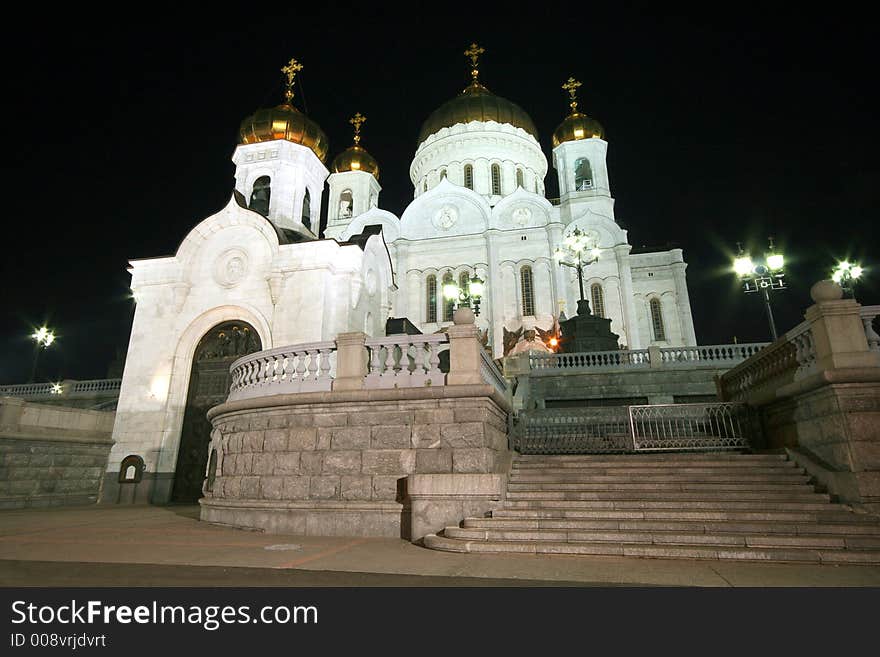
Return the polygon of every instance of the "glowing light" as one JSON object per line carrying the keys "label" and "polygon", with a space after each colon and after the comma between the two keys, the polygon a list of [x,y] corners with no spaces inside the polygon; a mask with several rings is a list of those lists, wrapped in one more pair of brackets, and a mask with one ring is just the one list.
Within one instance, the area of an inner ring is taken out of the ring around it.
{"label": "glowing light", "polygon": [[62,390],[62,385],[58,383],[52,383],[51,389],[50,392],[52,394],[62,394],[63,388]]}
{"label": "glowing light", "polygon": [[558,339],[554,337],[553,337],[549,340],[549,344],[550,346],[556,348],[554,347],[558,346]]}
{"label": "glowing light", "polygon": [[475,277],[470,280],[469,291],[471,296],[478,299],[482,297],[485,291],[484,282],[480,279]]}
{"label": "glowing light", "polygon": [[734,261],[734,271],[740,276],[745,276],[751,273],[754,267],[752,260],[747,254],[736,258]]}
{"label": "glowing light", "polygon": [[154,377],[150,385],[150,397],[160,402],[164,402],[167,396],[170,380],[170,376],[167,374],[157,374]]}
{"label": "glowing light", "polygon": [[841,282],[843,276],[843,272],[840,270],[835,270],[832,274],[832,281],[836,283],[840,283],[840,280]]}
{"label": "glowing light", "polygon": [[856,265],[851,268],[850,272],[853,279],[859,278],[862,274],[864,270],[861,266]]}
{"label": "glowing light", "polygon": [[561,262],[565,257],[565,255],[558,247],[555,251],[553,256],[556,261]]}
{"label": "glowing light", "polygon": [[574,131],[574,135],[576,139],[580,139],[584,137],[584,132],[582,128],[576,128]]}
{"label": "glowing light", "polygon": [[591,255],[596,259],[598,259],[601,253],[600,249],[596,247],[593,247],[591,251]]}
{"label": "glowing light", "polygon": [[851,265],[848,261],[842,261],[838,263],[838,267],[841,271],[845,271],[849,270]]}
{"label": "glowing light", "polygon": [[352,170],[359,170],[361,167],[360,162],[355,160],[351,162],[351,166]]}
{"label": "glowing light", "polygon": [[460,293],[460,289],[454,282],[450,282],[443,285],[443,293],[444,297],[448,300],[453,300],[458,299]]}
{"label": "glowing light", "polygon": [[30,337],[41,346],[46,347],[50,346],[55,341],[56,337],[53,332],[44,326],[36,330]]}
{"label": "glowing light", "polygon": [[781,254],[772,254],[767,257],[767,264],[771,270],[779,270],[783,268],[784,264],[784,256]]}

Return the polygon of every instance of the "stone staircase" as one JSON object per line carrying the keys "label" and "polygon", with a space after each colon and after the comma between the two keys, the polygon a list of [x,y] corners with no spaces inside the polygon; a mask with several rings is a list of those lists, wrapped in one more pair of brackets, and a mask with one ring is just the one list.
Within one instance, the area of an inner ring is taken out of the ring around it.
{"label": "stone staircase", "polygon": [[725,453],[610,455],[518,456],[513,465],[505,503],[488,517],[464,519],[460,527],[447,527],[441,534],[424,537],[427,548],[457,552],[603,555],[693,559],[730,559],[751,561],[880,564],[880,516],[855,513],[847,506],[831,502],[829,495],[816,492],[804,470],[781,454],[766,455]]}

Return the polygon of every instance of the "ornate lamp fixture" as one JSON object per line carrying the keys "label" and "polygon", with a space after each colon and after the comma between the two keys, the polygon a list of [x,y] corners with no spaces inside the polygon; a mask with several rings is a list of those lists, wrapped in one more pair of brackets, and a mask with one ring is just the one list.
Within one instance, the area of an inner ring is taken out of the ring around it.
{"label": "ornate lamp fixture", "polygon": [[574,228],[563,240],[563,247],[557,247],[554,253],[554,258],[559,265],[572,268],[577,271],[580,295],[579,306],[586,301],[584,292],[583,275],[585,267],[598,261],[602,250],[591,240],[589,236],[578,228]]}
{"label": "ornate lamp fixture", "polygon": [[472,308],[474,315],[478,316],[481,299],[485,291],[485,282],[478,277],[475,270],[473,276],[469,279],[466,288],[461,288],[456,282],[451,281],[443,285],[443,295],[445,299],[455,302],[456,307],[468,307]]}
{"label": "ornate lamp fixture", "polygon": [[774,290],[780,291],[786,289],[784,278],[785,257],[774,248],[772,236],[769,240],[769,249],[762,259],[754,258],[742,249],[742,244],[738,244],[739,252],[733,263],[733,268],[743,284],[743,292],[748,293],[760,292],[763,298],[773,341],[778,337],[770,302],[770,292]]}

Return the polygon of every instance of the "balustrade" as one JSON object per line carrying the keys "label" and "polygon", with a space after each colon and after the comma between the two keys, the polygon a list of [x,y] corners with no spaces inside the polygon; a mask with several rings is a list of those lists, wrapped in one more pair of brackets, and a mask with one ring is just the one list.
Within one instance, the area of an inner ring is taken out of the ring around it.
{"label": "balustrade", "polygon": [[232,381],[228,397],[229,401],[267,395],[307,392],[330,391],[332,383],[332,367],[331,356],[335,349],[335,341],[326,341],[283,347],[259,352],[245,356],[233,362],[230,368]]}
{"label": "balustrade", "polygon": [[365,380],[366,388],[394,388],[436,386],[445,385],[445,375],[439,368],[441,348],[447,344],[447,336],[443,334],[419,335],[409,335],[401,334],[365,340],[370,353],[368,373]]}

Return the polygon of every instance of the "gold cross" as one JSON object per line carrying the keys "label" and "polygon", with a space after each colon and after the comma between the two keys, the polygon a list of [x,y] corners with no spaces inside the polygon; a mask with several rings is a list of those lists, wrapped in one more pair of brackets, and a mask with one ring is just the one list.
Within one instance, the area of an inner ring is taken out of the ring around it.
{"label": "gold cross", "polygon": [[485,49],[479,46],[474,41],[463,54],[471,59],[471,65],[472,69],[471,74],[474,82],[476,82],[478,75],[478,64],[479,58],[485,51]]}
{"label": "gold cross", "polygon": [[293,95],[293,87],[296,74],[303,69],[303,65],[294,58],[291,58],[288,64],[280,70],[287,76],[287,88],[285,91],[285,98],[288,104],[292,101]]}
{"label": "gold cross", "polygon": [[570,77],[567,82],[560,87],[570,94],[570,105],[573,112],[576,111],[577,105],[577,89],[583,84],[572,77]]}
{"label": "gold cross", "polygon": [[366,121],[366,117],[358,112],[348,121],[353,125],[355,130],[354,141],[355,145],[359,144],[360,138],[360,131],[362,124]]}

